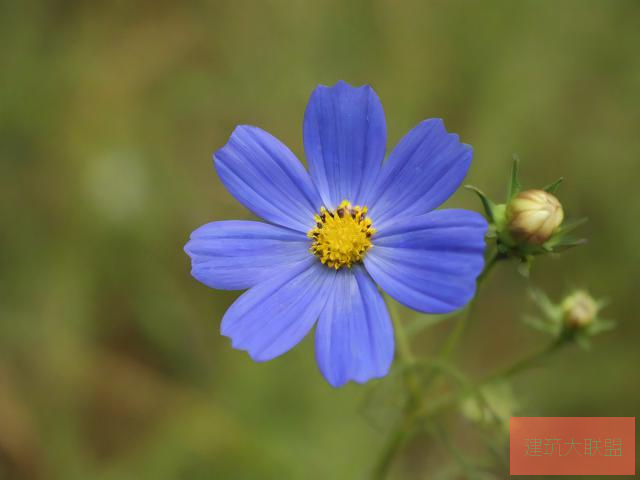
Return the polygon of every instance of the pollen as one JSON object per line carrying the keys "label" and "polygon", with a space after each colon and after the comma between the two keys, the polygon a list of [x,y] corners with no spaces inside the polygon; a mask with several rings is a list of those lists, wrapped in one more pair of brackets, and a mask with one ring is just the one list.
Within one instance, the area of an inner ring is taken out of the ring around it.
{"label": "pollen", "polygon": [[337,270],[345,266],[349,268],[355,263],[361,262],[366,253],[372,246],[371,238],[376,231],[372,226],[372,220],[366,216],[368,207],[352,206],[347,200],[343,200],[336,210],[331,211],[322,207],[319,214],[314,216],[317,226],[308,232],[307,236],[314,240],[310,251],[319,258],[322,263]]}

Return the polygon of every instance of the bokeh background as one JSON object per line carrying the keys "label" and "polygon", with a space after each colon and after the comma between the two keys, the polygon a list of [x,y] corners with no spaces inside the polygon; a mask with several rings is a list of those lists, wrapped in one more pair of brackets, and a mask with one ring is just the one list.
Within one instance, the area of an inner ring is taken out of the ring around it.
{"label": "bokeh background", "polygon": [[[386,110],[390,147],[420,119],[437,116],[475,148],[474,162],[467,180],[497,199],[503,197],[512,153],[520,154],[525,186],[541,186],[564,174],[566,181],[559,194],[569,216],[591,218],[582,231],[591,243],[556,258],[542,258],[527,281],[511,266],[500,266],[488,283],[456,360],[474,379],[545,343],[520,320],[533,309],[526,292],[531,283],[558,299],[575,285],[612,300],[603,315],[619,322],[617,330],[598,337],[590,353],[569,347],[540,368],[520,375],[500,401],[506,412],[529,416],[635,416],[638,412],[640,237],[640,55],[640,4],[636,1],[351,1],[54,1],[0,1],[0,475],[1,479],[366,479],[384,438],[386,417],[393,414],[394,380],[332,390],[316,371],[311,338],[280,359],[257,365],[218,334],[220,318],[237,293],[211,291],[191,278],[183,246],[193,228],[215,219],[252,218],[223,188],[212,167],[211,152],[222,146],[236,124],[249,123],[269,130],[303,159],[301,124],[307,98],[315,86],[343,80],[375,87]],[[426,434],[416,439],[394,465],[393,478],[463,478],[456,455]],[[468,462],[482,464],[486,453],[471,419],[457,414],[446,420],[452,440]],[[446,320],[414,337],[416,351],[431,355],[454,323]],[[448,205],[480,209],[476,198],[461,189]],[[494,463],[493,474],[502,479],[508,472]]]}

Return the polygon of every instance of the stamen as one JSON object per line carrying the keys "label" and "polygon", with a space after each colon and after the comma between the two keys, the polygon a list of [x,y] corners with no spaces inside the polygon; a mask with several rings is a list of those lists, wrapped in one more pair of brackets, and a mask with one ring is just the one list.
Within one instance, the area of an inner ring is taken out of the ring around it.
{"label": "stamen", "polygon": [[376,231],[372,226],[372,220],[366,217],[367,207],[356,206],[352,207],[348,200],[343,200],[334,213],[322,207],[319,215],[315,215],[316,227],[308,232],[307,236],[315,241],[309,251],[318,256],[322,263],[337,270],[344,266],[350,267],[355,263],[362,261],[366,252],[372,247],[371,238]]}

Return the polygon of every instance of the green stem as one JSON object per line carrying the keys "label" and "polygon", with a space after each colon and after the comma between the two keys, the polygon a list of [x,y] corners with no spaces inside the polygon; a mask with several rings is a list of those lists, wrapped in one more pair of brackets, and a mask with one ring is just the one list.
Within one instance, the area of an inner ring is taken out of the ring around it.
{"label": "green stem", "polygon": [[410,423],[414,423],[412,417],[406,416],[396,425],[389,436],[378,461],[374,469],[372,477],[375,480],[384,480],[387,476],[394,459],[396,455],[410,434],[411,428]]}
{"label": "green stem", "polygon": [[453,459],[465,475],[465,478],[474,478],[475,469],[472,464],[466,461],[460,450],[451,439],[443,425],[439,421],[435,420],[433,426],[434,434],[443,445]]}
{"label": "green stem", "polygon": [[406,334],[404,326],[400,320],[396,304],[391,299],[387,303],[394,326],[395,338],[398,355],[403,364],[410,365],[414,363],[415,359],[411,349],[410,342],[407,334]]}
{"label": "green stem", "polygon": [[410,402],[409,408],[419,403],[421,395],[420,390],[420,381],[414,368],[416,363],[415,357],[411,349],[409,338],[401,321],[399,313],[397,308],[397,304],[389,297],[387,297],[387,303],[394,326],[395,338],[398,356],[401,363],[405,370],[404,375]]}
{"label": "green stem", "polygon": [[535,366],[543,358],[549,354],[558,350],[567,343],[564,338],[555,341],[541,350],[532,353],[519,360],[515,363],[488,376],[476,383],[473,387],[469,388],[462,392],[444,396],[432,403],[430,409],[417,413],[416,418],[420,421],[424,421],[432,418],[456,405],[461,401],[476,393],[481,388],[500,379],[506,379]]}
{"label": "green stem", "polygon": [[386,478],[394,458],[410,434],[415,418],[415,413],[421,410],[421,397],[420,380],[415,371],[416,364],[408,336],[398,314],[397,306],[394,301],[388,298],[387,303],[394,326],[395,335],[398,357],[404,368],[404,379],[408,394],[402,416],[393,429],[382,451],[381,455],[373,473],[373,478],[381,480]]}
{"label": "green stem", "polygon": [[496,264],[502,257],[497,250],[489,259],[480,275],[478,277],[476,283],[476,293],[467,308],[465,313],[462,317],[456,324],[454,328],[446,339],[441,350],[439,355],[442,362],[448,359],[461,339],[463,334],[467,327],[475,307],[481,285],[486,280]]}
{"label": "green stem", "polygon": [[[441,349],[438,355],[438,361],[442,364],[446,362],[454,351],[467,327],[475,307],[481,285],[486,280],[498,261],[504,257],[496,250],[487,261],[483,270],[476,280],[476,292],[474,296],[460,320],[456,324],[453,329],[445,340]],[[429,389],[432,383],[438,375],[438,371],[432,368],[430,372],[426,375],[425,382],[425,390]]]}
{"label": "green stem", "polygon": [[[388,298],[387,303],[394,326],[398,356],[406,368],[405,381],[408,393],[407,401],[403,410],[403,415],[392,431],[383,449],[379,460],[374,470],[373,479],[382,480],[386,477],[396,455],[412,431],[415,424],[416,418],[421,410],[422,390],[415,368],[415,357],[412,352],[408,336],[399,317],[395,302]],[[446,341],[440,356],[440,360],[446,360],[457,344],[469,320],[477,294],[476,290],[476,295],[469,306],[465,315],[458,323]],[[496,251],[487,262],[484,269],[477,280],[477,289],[487,277],[497,262],[503,257]],[[425,386],[429,385],[435,376],[436,369],[432,369],[425,382]]]}
{"label": "green stem", "polygon": [[531,368],[537,364],[539,360],[545,357],[549,354],[556,351],[566,343],[565,338],[560,338],[539,351],[535,351],[524,357],[515,363],[487,377],[481,381],[481,385],[485,385],[501,378],[508,378],[527,369]]}

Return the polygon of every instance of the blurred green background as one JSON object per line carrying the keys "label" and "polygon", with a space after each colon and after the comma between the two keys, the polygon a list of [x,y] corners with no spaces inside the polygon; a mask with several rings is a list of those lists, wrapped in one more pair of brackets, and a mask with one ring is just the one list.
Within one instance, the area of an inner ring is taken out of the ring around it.
{"label": "blurred green background", "polygon": [[[365,479],[384,439],[388,401],[372,406],[367,401],[373,385],[330,389],[316,369],[310,337],[286,356],[257,365],[218,334],[220,318],[237,293],[211,291],[191,278],[183,245],[194,228],[210,220],[252,217],[224,190],[211,165],[211,153],[223,145],[236,123],[256,124],[277,136],[303,159],[301,124],[308,96],[318,83],[372,84],[384,104],[391,148],[407,130],[424,118],[438,116],[476,152],[467,181],[502,199],[512,153],[521,155],[524,185],[541,186],[564,174],[566,181],[559,194],[569,216],[591,218],[582,232],[591,242],[556,259],[542,258],[528,281],[517,274],[513,265],[500,267],[488,283],[456,360],[475,378],[546,342],[521,323],[522,316],[533,308],[526,294],[530,281],[557,299],[575,285],[612,300],[603,315],[619,322],[617,330],[598,337],[591,353],[567,348],[542,368],[522,374],[512,386],[520,416],[636,416],[640,403],[639,366],[640,181],[640,3],[636,1],[349,1],[57,1],[5,0],[0,3],[0,474],[1,479]],[[393,466],[394,478],[459,478],[454,457],[427,435],[416,439]],[[455,443],[470,461],[485,454],[471,421],[456,414],[447,420]],[[415,349],[427,355],[435,351],[453,323],[445,321],[415,337]],[[477,198],[461,190],[448,204],[479,210]],[[394,378],[380,387],[393,397]],[[508,471],[494,467],[498,479]]]}

